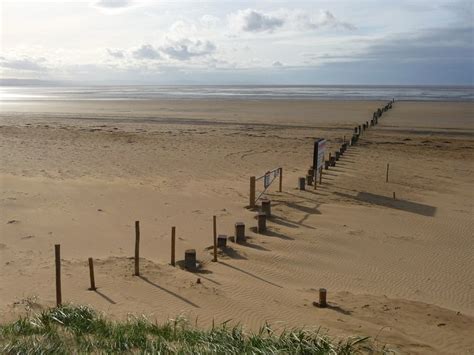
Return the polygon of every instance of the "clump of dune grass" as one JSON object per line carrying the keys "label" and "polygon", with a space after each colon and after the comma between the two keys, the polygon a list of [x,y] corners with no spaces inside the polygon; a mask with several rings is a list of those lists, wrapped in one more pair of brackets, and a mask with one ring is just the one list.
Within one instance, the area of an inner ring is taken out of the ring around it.
{"label": "clump of dune grass", "polygon": [[246,334],[239,325],[231,327],[224,323],[206,330],[196,328],[189,325],[183,317],[161,324],[150,321],[144,317],[135,317],[123,322],[110,321],[89,307],[67,305],[62,307],[50,309],[21,318],[12,323],[0,325],[0,354],[49,354],[90,353],[157,353],[167,354],[171,353],[186,354],[355,354],[373,351],[367,338],[351,338],[344,341],[333,341],[318,332],[299,329],[288,330],[275,334],[268,325],[263,325],[259,332]]}

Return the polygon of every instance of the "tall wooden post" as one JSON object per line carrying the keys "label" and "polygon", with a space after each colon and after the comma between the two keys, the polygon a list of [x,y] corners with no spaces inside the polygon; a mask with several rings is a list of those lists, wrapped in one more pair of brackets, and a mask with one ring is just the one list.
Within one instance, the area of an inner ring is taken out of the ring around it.
{"label": "tall wooden post", "polygon": [[56,302],[58,308],[62,305],[62,301],[61,280],[61,270],[60,249],[60,245],[56,243],[55,248],[55,261],[56,281]]}
{"label": "tall wooden post", "polygon": [[176,227],[174,226],[172,227],[171,236],[171,265],[174,266],[175,266],[175,245],[176,231]]}
{"label": "tall wooden post", "polygon": [[140,236],[140,232],[139,221],[136,221],[135,224],[135,272],[134,274],[135,276],[139,276],[140,275],[139,270],[139,252]]}
{"label": "tall wooden post", "polygon": [[389,179],[389,163],[387,163],[386,172],[386,183],[388,183]]}
{"label": "tall wooden post", "polygon": [[282,186],[283,172],[283,168],[278,168],[280,169],[279,180],[279,192],[282,192]]}
{"label": "tall wooden post", "polygon": [[255,208],[255,194],[256,180],[255,176],[251,176],[250,179],[250,187],[249,204],[250,208]]}
{"label": "tall wooden post", "polygon": [[214,256],[213,258],[213,262],[217,262],[217,238],[216,221],[216,216],[213,216],[213,252]]}
{"label": "tall wooden post", "polygon": [[93,290],[92,291],[96,290],[95,281],[94,272],[93,259],[90,257],[88,260],[89,264],[90,278],[90,286],[89,290]]}

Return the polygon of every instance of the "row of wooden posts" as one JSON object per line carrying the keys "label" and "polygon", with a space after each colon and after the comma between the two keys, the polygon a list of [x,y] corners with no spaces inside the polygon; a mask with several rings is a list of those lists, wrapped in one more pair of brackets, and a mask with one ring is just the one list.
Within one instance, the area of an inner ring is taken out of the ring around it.
{"label": "row of wooden posts", "polygon": [[[225,248],[229,240],[243,245],[246,241],[245,224],[242,222],[235,223],[235,236],[217,235],[217,223],[216,216],[213,216],[213,262],[218,262],[218,248]],[[354,134],[349,142],[345,142],[345,137],[339,150],[333,155],[329,154],[329,159],[325,161],[324,168],[326,170],[335,165],[340,156],[344,154],[348,147],[355,144],[358,140],[363,131],[369,127],[369,122],[354,128]],[[257,214],[257,233],[265,233],[267,218],[271,217],[271,200],[262,198],[260,211]],[[62,305],[61,268],[60,245],[56,243],[55,248],[56,303],[58,307]],[[140,222],[135,220],[135,243],[134,266],[134,276],[140,276]],[[197,266],[196,249],[186,249],[184,257],[184,268],[191,271],[195,271]],[[306,182],[310,185],[314,182],[314,187],[316,190],[316,174],[312,167],[310,168],[307,177],[299,177],[299,189],[304,191]],[[171,227],[171,257],[170,264],[176,267],[176,226]],[[371,126],[378,124],[378,120],[384,112],[392,108],[393,100],[381,108],[374,112],[370,125]],[[89,290],[95,291],[97,289],[95,281],[93,257],[88,258],[90,280],[90,286]],[[327,290],[322,287],[319,291],[319,303],[314,304],[322,308],[327,307]],[[250,207],[255,207],[255,177],[251,177],[250,180]],[[282,192],[282,183],[283,169],[278,167],[279,173],[279,192]],[[322,184],[322,166],[319,172],[319,183]],[[386,183],[388,180],[389,164],[387,164]]]}
{"label": "row of wooden posts", "polygon": [[[218,248],[225,249],[227,246],[227,241],[235,242],[239,244],[245,244],[246,240],[246,235],[245,224],[242,222],[235,223],[235,236],[217,235],[217,218],[213,215],[213,262],[218,262]],[[62,304],[61,268],[60,244],[55,244],[55,251],[56,291],[56,303],[58,307]],[[271,206],[269,200],[263,198],[261,211],[257,214],[257,233],[264,233],[266,230],[266,220],[271,214]],[[140,222],[135,220],[135,239],[134,262],[134,276],[140,276]],[[186,249],[184,255],[184,268],[190,271],[196,271],[197,267],[196,249]],[[170,264],[176,267],[176,226],[171,227],[171,257]],[[90,281],[90,286],[89,290],[95,291],[97,289],[95,279],[93,258],[88,258]]]}
{"label": "row of wooden posts", "polygon": [[[383,114],[385,112],[392,108],[392,104],[394,103],[394,99],[393,99],[381,108],[379,108],[373,113],[373,117],[370,122],[367,121],[361,125],[354,127],[354,132],[350,140],[347,143],[344,135],[343,142],[339,149],[334,152],[334,154],[329,153],[328,158],[324,163],[324,169],[327,170],[331,167],[335,167],[336,163],[349,147],[356,144],[363,132],[369,128],[378,124],[378,120]],[[308,170],[306,177],[298,177],[298,186],[299,190],[305,190],[305,185],[314,185],[315,190],[317,186],[317,180],[316,172],[312,166]],[[323,166],[319,170],[319,184],[322,185],[322,176]],[[389,164],[387,164],[386,175],[386,182],[388,182],[389,176]],[[395,198],[395,192],[394,194],[394,200]]]}

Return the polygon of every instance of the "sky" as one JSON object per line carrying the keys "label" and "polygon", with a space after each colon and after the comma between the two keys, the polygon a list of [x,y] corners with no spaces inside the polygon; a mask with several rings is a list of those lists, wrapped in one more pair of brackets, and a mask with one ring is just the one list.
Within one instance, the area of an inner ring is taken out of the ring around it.
{"label": "sky", "polygon": [[33,79],[53,81],[98,84],[207,84],[325,85],[332,84],[361,85],[474,85],[474,0],[387,0],[241,1],[237,0],[203,1],[120,0],[47,1],[1,0],[0,73],[2,79]]}

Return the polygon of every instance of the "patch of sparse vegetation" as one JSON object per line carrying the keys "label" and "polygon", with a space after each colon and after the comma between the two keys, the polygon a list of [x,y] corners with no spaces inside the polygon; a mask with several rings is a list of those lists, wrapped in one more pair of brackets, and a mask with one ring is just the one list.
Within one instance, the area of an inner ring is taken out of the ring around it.
{"label": "patch of sparse vegetation", "polygon": [[172,353],[183,354],[353,354],[374,352],[368,338],[354,338],[335,342],[318,332],[296,329],[276,333],[267,325],[263,326],[259,332],[246,334],[239,325],[231,327],[224,323],[207,330],[191,327],[183,317],[159,325],[143,317],[135,317],[123,322],[116,322],[107,319],[92,309],[84,306],[66,306],[50,309],[21,318],[12,323],[0,325],[0,354],[52,354],[81,353],[141,353],[168,354]]}

